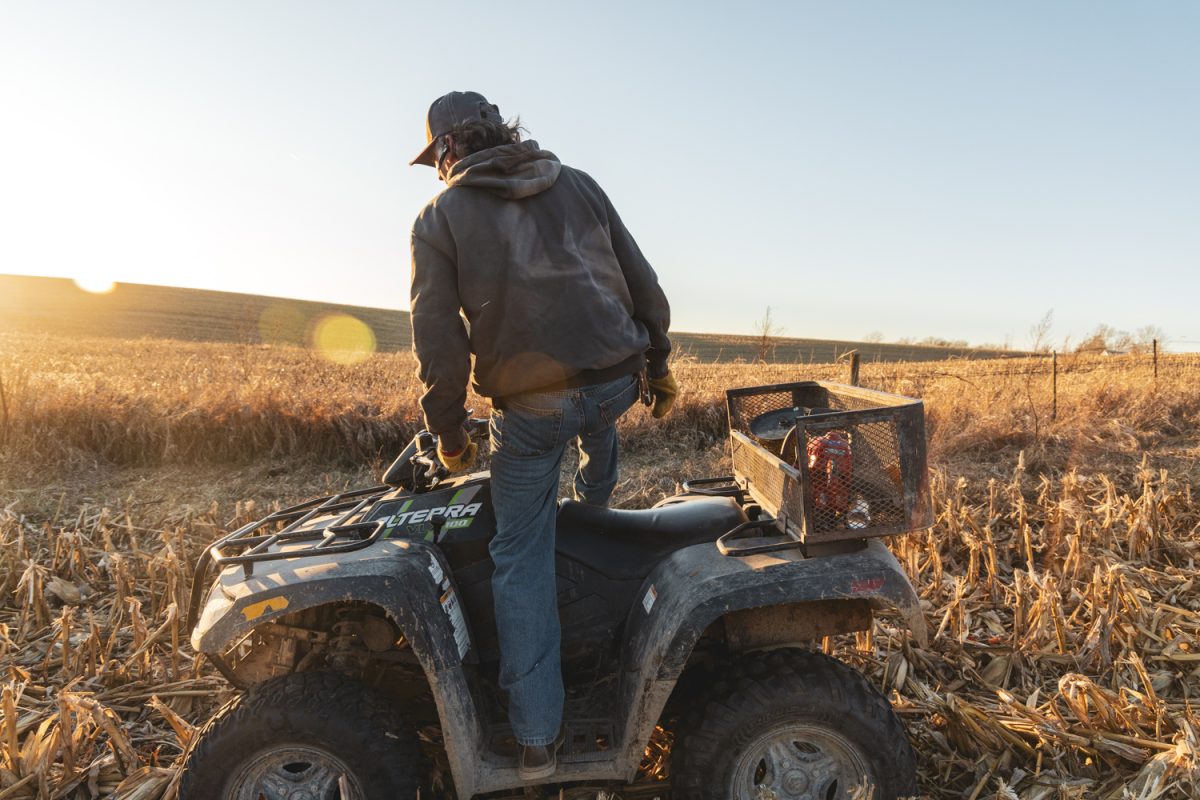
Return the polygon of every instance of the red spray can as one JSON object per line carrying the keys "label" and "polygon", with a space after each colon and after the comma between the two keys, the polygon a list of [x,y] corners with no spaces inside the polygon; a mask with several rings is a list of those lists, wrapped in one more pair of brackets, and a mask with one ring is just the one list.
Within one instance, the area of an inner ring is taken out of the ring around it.
{"label": "red spray can", "polygon": [[831,431],[809,441],[807,448],[809,474],[812,485],[814,505],[817,510],[840,514],[846,513],[849,508],[851,482],[853,471],[853,457],[849,440],[842,431]]}

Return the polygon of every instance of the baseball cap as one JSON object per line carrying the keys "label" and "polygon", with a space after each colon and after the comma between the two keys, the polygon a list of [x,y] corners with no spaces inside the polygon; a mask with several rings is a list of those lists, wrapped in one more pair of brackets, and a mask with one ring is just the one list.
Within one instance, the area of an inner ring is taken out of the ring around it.
{"label": "baseball cap", "polygon": [[433,144],[437,138],[449,132],[458,124],[471,121],[486,120],[499,123],[503,122],[497,106],[488,102],[484,96],[476,92],[469,91],[463,92],[453,91],[435,100],[428,111],[426,129],[427,143],[424,149],[411,161],[410,165],[420,164],[430,166],[436,166],[433,154]]}

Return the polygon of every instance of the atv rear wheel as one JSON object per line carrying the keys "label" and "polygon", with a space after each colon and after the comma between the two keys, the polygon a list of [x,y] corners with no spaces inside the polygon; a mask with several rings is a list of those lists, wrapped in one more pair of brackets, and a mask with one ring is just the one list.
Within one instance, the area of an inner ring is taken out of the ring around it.
{"label": "atv rear wheel", "polygon": [[313,672],[286,675],[259,685],[222,708],[199,733],[200,739],[185,760],[179,795],[181,800],[369,800],[378,797],[416,798],[422,769],[415,733],[386,697],[365,686],[333,673]]}
{"label": "atv rear wheel", "polygon": [[676,797],[686,800],[838,800],[850,797],[855,786],[874,786],[873,800],[889,800],[916,795],[914,754],[903,728],[885,698],[858,673],[844,664],[822,654],[797,650],[777,650],[745,656],[714,688],[700,710],[682,729],[673,768]]}

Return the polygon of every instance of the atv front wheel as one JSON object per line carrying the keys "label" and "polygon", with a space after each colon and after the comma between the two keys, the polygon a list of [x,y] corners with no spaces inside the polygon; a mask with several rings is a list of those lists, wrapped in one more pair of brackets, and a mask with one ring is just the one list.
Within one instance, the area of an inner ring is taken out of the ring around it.
{"label": "atv front wheel", "polygon": [[682,731],[673,771],[676,796],[685,800],[840,800],[851,797],[855,787],[874,786],[873,800],[889,800],[916,795],[915,757],[907,736],[886,699],[855,670],[823,654],[797,650],[778,650],[745,656],[712,691],[703,706]]}
{"label": "atv front wheel", "polygon": [[309,672],[286,675],[259,685],[222,708],[199,733],[200,738],[184,763],[179,800],[365,800],[416,797],[421,777],[420,758],[415,733],[386,697],[361,684],[329,672]]}

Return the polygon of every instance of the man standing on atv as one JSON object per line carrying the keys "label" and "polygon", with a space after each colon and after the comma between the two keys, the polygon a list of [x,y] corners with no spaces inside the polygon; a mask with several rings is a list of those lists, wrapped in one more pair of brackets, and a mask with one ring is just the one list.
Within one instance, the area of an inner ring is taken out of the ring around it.
{"label": "man standing on atv", "polygon": [[491,398],[492,496],[498,527],[489,549],[496,569],[492,581],[501,654],[500,683],[508,695],[510,721],[521,749],[519,768],[523,780],[545,779],[554,773],[561,732],[563,701],[555,578],[554,535],[560,467],[568,443],[580,450],[573,494],[585,502],[606,506],[617,481],[617,420],[639,397],[639,376],[645,374],[655,417],[666,416],[678,391],[669,369],[669,307],[656,275],[601,188],[589,175],[565,165],[534,141],[521,141],[519,125],[504,122],[497,107],[476,92],[452,92],[434,101],[427,115],[427,145],[411,163],[433,166],[447,186],[419,215],[412,229],[411,317],[414,346],[425,391],[421,403],[428,428],[439,436],[439,459],[451,473],[468,468],[477,450],[463,430],[468,376],[479,394]]}

